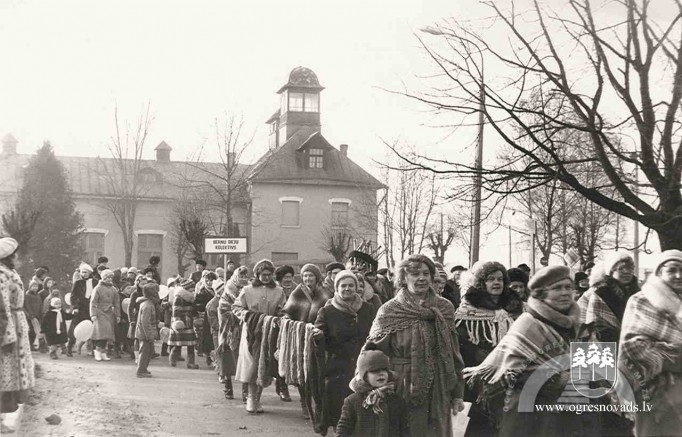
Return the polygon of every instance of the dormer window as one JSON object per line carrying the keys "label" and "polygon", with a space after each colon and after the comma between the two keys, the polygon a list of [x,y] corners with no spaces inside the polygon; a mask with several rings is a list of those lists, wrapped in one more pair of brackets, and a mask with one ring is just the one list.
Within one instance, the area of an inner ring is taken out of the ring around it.
{"label": "dormer window", "polygon": [[324,168],[324,150],[316,148],[310,148],[308,151],[308,167],[311,168],[321,169]]}
{"label": "dormer window", "polygon": [[[287,91],[283,95],[282,107],[284,111],[299,112],[311,112],[315,113],[319,112],[319,93],[316,92],[312,93],[295,92]],[[288,98],[288,106],[287,103],[287,96]]]}

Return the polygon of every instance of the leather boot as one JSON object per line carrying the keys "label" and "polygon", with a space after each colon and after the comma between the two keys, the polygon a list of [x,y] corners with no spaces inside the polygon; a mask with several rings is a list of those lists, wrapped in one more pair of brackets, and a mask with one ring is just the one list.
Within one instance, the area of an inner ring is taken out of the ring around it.
{"label": "leather boot", "polygon": [[169,362],[172,367],[176,367],[177,361],[177,357],[179,354],[179,347],[175,346],[177,347],[172,347],[171,350],[169,357]]}
{"label": "leather boot", "polygon": [[225,378],[224,386],[224,390],[225,398],[230,400],[234,398],[233,392],[233,388],[230,376]]}
{"label": "leather boot", "polygon": [[188,354],[188,360],[186,366],[189,369],[197,369],[200,367],[196,364],[195,363],[195,356],[194,354],[190,354],[189,356]]}

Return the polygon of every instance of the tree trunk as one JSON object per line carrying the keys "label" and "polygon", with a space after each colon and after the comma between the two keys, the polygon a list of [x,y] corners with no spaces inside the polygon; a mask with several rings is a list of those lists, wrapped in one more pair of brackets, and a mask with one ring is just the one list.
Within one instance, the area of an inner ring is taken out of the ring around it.
{"label": "tree trunk", "polygon": [[682,218],[677,218],[671,220],[662,226],[654,228],[658,236],[660,243],[661,251],[673,249],[682,250]]}

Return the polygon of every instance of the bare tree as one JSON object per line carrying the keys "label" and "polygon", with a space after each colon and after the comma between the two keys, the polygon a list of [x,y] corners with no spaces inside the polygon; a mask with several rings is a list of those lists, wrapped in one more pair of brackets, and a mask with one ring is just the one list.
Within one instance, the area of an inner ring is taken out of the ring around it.
{"label": "bare tree", "polygon": [[177,259],[178,273],[183,275],[187,268],[191,265],[191,261],[202,257],[205,239],[209,234],[209,230],[210,226],[207,219],[207,213],[202,202],[195,197],[183,196],[174,206],[171,214],[170,221],[172,232],[174,249]]}
{"label": "bare tree", "polygon": [[322,232],[322,246],[321,248],[331,254],[337,262],[344,262],[349,251],[350,251],[353,238],[352,233],[345,229],[332,229],[328,227],[325,227]]}
{"label": "bare tree", "polygon": [[134,229],[138,206],[148,188],[144,181],[144,176],[142,171],[144,167],[143,158],[146,140],[151,126],[150,107],[149,102],[143,113],[139,118],[134,128],[128,125],[122,130],[118,115],[118,107],[114,109],[115,133],[107,145],[112,159],[98,159],[98,168],[104,187],[100,195],[103,207],[111,213],[122,232],[125,258],[125,265],[132,265],[132,257],[134,242]]}
{"label": "bare tree", "polygon": [[[608,2],[609,14],[595,13],[592,0],[566,0],[559,14],[535,0],[530,11],[505,10],[498,2],[484,1],[494,17],[479,30],[472,30],[452,20],[425,30],[438,38],[430,43],[420,39],[425,50],[439,70],[432,91],[406,94],[423,102],[451,119],[456,116],[455,128],[476,124],[479,113],[483,115],[486,125],[520,157],[529,158],[523,169],[514,168],[515,161],[488,165],[481,170],[469,165],[424,156],[407,160],[414,169],[427,169],[443,174],[472,175],[481,174],[487,191],[501,195],[521,192],[556,180],[603,208],[643,224],[658,235],[662,249],[682,248],[682,195],[680,191],[682,170],[681,125],[677,116],[682,104],[682,2],[656,1],[656,7],[669,12],[657,19],[652,18],[650,0]],[[586,134],[584,161],[597,163],[609,183],[592,185],[573,174],[575,157],[561,154],[562,142],[547,141],[548,133]],[[628,175],[634,167],[646,177],[645,189],[638,189]],[[625,146],[621,138],[629,138],[632,145]],[[503,32],[508,38],[490,38]],[[489,76],[484,79],[484,62]],[[489,71],[495,71],[498,75],[491,78]]]}
{"label": "bare tree", "polygon": [[426,246],[434,252],[434,260],[443,264],[444,264],[445,253],[449,248],[453,242],[457,234],[457,228],[452,216],[448,216],[445,224],[443,214],[441,211],[438,223],[432,223],[430,227],[431,231],[427,235],[427,241]]}

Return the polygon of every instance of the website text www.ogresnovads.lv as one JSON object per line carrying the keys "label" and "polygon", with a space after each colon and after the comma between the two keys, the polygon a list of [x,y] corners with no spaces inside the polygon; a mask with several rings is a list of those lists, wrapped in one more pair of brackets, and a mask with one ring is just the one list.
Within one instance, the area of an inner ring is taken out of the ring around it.
{"label": "website text www.ogresnovads.lv", "polygon": [[572,412],[576,414],[599,412],[630,413],[650,412],[652,408],[652,405],[646,402],[642,402],[642,404],[628,403],[630,404],[610,404],[606,405],[598,404],[555,404],[535,405],[535,412]]}

